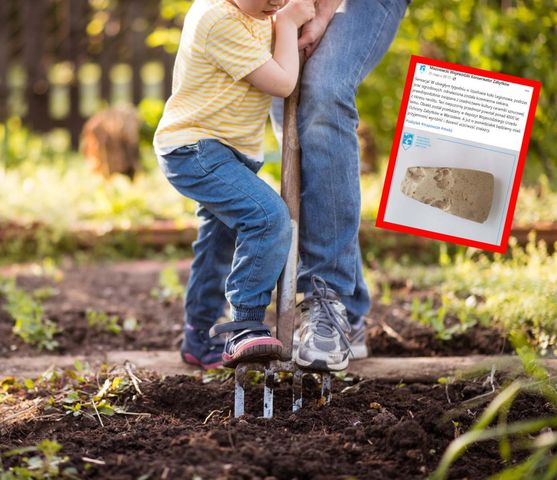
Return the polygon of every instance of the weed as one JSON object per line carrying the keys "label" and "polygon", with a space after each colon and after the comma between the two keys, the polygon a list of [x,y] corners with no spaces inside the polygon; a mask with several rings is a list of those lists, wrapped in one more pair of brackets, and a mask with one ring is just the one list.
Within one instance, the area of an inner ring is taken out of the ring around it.
{"label": "weed", "polygon": [[[557,434],[553,431],[557,426],[557,414],[534,419],[521,420],[511,423],[507,422],[508,413],[514,401],[521,392],[532,392],[543,395],[553,407],[557,411],[557,388],[552,378],[539,362],[534,351],[522,335],[512,337],[515,348],[521,359],[524,371],[530,377],[530,381],[515,380],[496,396],[468,432],[458,436],[447,448],[437,468],[430,478],[432,480],[443,480],[447,478],[451,465],[473,444],[489,440],[498,440],[500,456],[504,463],[508,464],[512,458],[512,448],[530,451],[530,455],[519,463],[509,467],[490,478],[502,480],[516,480],[526,478],[549,480],[557,477],[557,454],[554,450],[557,446]],[[496,425],[490,426],[496,420]]]}
{"label": "weed", "polygon": [[[63,467],[63,464],[68,462],[69,458],[65,456],[58,455],[63,446],[52,440],[45,439],[36,446],[18,448],[4,453],[2,456],[7,458],[17,456],[21,457],[18,465],[5,470],[0,460],[0,480],[55,479],[78,479],[77,470],[72,467]],[[34,454],[31,457],[26,455],[30,453]]]}
{"label": "weed", "polygon": [[40,389],[52,393],[46,404],[46,410],[52,415],[80,417],[85,416],[97,420],[100,425],[104,426],[102,418],[116,414],[141,415],[141,414],[127,412],[126,403],[131,393],[141,394],[139,387],[141,380],[136,377],[131,370],[131,366],[127,364],[122,368],[109,369],[104,365],[97,373],[87,369],[83,370],[81,364],[76,364],[76,368],[63,370],[55,369],[49,369],[35,381],[35,386]]}
{"label": "weed", "polygon": [[102,312],[91,309],[86,309],[86,316],[87,322],[89,326],[98,330],[103,331],[114,334],[119,334],[123,328],[119,324],[119,317],[116,315],[109,315],[105,312]]}
{"label": "weed", "polygon": [[9,279],[0,284],[0,292],[5,296],[6,302],[4,309],[14,318],[13,334],[21,338],[26,343],[35,346],[40,350],[53,350],[58,346],[58,342],[54,340],[54,336],[61,331],[56,324],[44,316],[44,310],[39,300],[17,287],[13,279]]}
{"label": "weed", "polygon": [[[414,298],[411,307],[411,319],[432,326],[440,338],[447,339],[456,333],[460,333],[477,324],[497,328],[507,332],[525,334],[541,355],[557,353],[557,255],[557,247],[551,256],[543,241],[536,242],[535,234],[531,232],[528,243],[524,248],[519,247],[515,238],[511,237],[509,243],[510,249],[507,255],[485,253],[473,248],[459,248],[452,259],[444,245],[440,250],[438,266],[413,266],[389,265],[388,269],[391,279],[408,281],[418,288],[434,289],[436,298],[441,299],[441,307],[435,308],[432,298],[423,302]],[[446,327],[449,315],[459,322]]]}
{"label": "weed", "polygon": [[203,372],[202,377],[202,382],[205,384],[215,381],[223,382],[234,377],[235,370],[230,368],[220,367],[216,369],[210,369],[205,372]]}
{"label": "weed", "polygon": [[532,344],[538,348],[539,353],[543,355],[557,350],[557,326],[555,322],[557,315],[557,251],[549,255],[544,241],[536,242],[535,234],[531,233],[525,249],[520,248],[513,237],[510,241],[510,255],[495,254],[492,261],[483,253],[476,258],[476,252],[472,249],[458,255],[446,270],[445,281],[441,288],[443,292],[452,294],[451,311],[469,320],[476,319],[479,323],[499,327],[510,333],[529,336]]}
{"label": "weed", "polygon": [[151,290],[151,295],[157,299],[166,302],[172,302],[183,297],[184,293],[184,289],[182,285],[175,265],[171,265],[166,267],[160,272],[157,286]]}
{"label": "weed", "polygon": [[381,284],[381,292],[382,292],[380,300],[379,300],[381,304],[386,305],[391,305],[392,301],[392,296],[391,289],[390,285],[388,281],[382,281]]}

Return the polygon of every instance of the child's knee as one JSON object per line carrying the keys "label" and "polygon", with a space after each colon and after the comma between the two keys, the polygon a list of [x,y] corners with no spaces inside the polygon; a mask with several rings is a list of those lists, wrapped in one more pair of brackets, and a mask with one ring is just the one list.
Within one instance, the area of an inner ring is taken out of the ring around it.
{"label": "child's knee", "polygon": [[287,251],[291,242],[292,230],[290,214],[286,203],[281,199],[276,202],[276,206],[270,217],[271,217],[270,221],[272,230],[271,234],[276,238],[276,242],[279,247],[284,247]]}

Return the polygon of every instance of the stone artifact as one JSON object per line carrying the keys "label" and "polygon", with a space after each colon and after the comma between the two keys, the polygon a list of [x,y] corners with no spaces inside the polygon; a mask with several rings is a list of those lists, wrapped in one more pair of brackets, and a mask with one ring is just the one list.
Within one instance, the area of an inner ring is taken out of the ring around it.
{"label": "stone artifact", "polygon": [[483,224],[488,217],[492,204],[494,185],[494,176],[490,173],[477,170],[447,167],[409,167],[406,171],[401,187],[401,192],[411,198],[454,215]]}

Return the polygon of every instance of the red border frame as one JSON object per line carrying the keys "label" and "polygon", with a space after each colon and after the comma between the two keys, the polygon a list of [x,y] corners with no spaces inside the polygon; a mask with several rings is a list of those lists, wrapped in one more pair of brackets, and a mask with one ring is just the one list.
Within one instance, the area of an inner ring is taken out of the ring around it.
{"label": "red border frame", "polygon": [[[502,253],[506,252],[521,179],[536,108],[542,82],[522,78],[509,75],[418,56],[412,54],[410,61],[390,156],[377,217],[375,225],[377,227],[460,244]],[[519,155],[518,163],[504,228],[501,239],[501,244],[491,244],[401,225],[385,221],[384,216],[391,185],[396,160],[398,152],[412,84],[417,63],[419,63],[509,82],[529,86],[533,88],[532,98],[525,127],[524,135]]]}

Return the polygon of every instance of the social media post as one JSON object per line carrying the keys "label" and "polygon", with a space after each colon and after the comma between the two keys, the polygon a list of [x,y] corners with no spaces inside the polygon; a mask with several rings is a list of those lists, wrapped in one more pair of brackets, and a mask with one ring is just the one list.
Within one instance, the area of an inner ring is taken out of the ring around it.
{"label": "social media post", "polygon": [[412,57],[384,187],[376,226],[496,251],[505,251],[517,197],[540,82],[532,81],[419,57]]}

